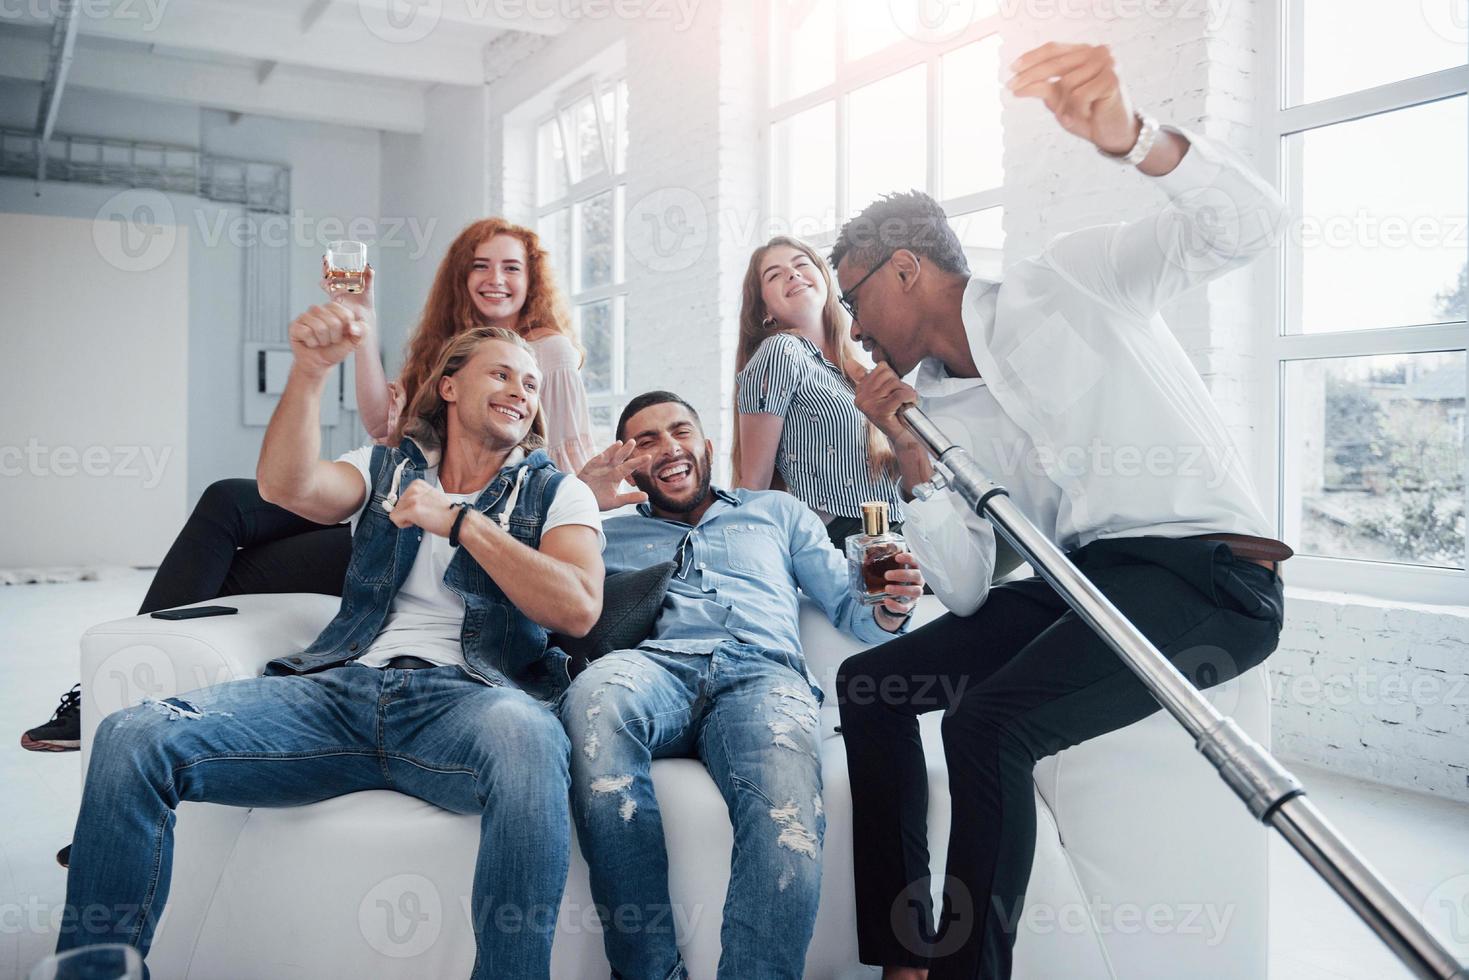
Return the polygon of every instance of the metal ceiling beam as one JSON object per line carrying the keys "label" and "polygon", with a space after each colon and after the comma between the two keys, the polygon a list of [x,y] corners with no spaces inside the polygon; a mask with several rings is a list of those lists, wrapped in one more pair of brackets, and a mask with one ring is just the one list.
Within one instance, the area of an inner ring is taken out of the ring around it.
{"label": "metal ceiling beam", "polygon": [[[67,84],[69,90],[100,90],[119,97],[268,116],[413,134],[423,133],[425,119],[424,98],[418,87],[389,80],[381,81],[302,74],[282,63],[265,86],[260,84],[254,66],[149,56],[140,49],[135,51],[86,47],[73,63]],[[45,78],[49,46],[44,38],[31,39],[0,30],[0,78],[19,78],[38,84]],[[309,89],[311,98],[302,98],[299,92]]]}
{"label": "metal ceiling beam", "polygon": [[45,181],[49,152],[49,144],[54,131],[62,95],[71,63],[80,20],[77,13],[78,0],[60,0],[56,17],[52,26],[48,66],[43,85],[36,126],[38,155],[37,181]]}

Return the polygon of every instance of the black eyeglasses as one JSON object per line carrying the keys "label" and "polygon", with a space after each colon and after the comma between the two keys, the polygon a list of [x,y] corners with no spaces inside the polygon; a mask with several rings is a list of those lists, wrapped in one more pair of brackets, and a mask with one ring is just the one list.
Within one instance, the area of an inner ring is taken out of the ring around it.
{"label": "black eyeglasses", "polygon": [[869,279],[892,258],[891,254],[874,267],[855,284],[839,297],[839,301],[846,310],[853,321],[858,321],[858,306],[857,293],[861,286]]}

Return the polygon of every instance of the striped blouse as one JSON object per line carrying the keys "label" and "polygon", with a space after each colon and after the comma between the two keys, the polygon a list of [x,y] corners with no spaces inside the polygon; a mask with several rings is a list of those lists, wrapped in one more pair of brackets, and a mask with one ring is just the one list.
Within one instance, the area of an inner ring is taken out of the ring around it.
{"label": "striped blouse", "polygon": [[897,480],[882,474],[874,480],[868,469],[865,420],[855,405],[853,386],[811,341],[794,333],[782,332],[765,339],[737,378],[739,413],[746,414],[766,413],[785,417],[776,460],[777,468],[792,494],[817,511],[841,517],[860,518],[863,501],[888,501],[892,521],[902,521],[902,501]]}

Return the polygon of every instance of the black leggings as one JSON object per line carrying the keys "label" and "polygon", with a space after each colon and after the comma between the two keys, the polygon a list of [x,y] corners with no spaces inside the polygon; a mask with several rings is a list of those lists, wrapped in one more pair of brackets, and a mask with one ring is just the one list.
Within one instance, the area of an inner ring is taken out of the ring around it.
{"label": "black leggings", "polygon": [[138,613],[142,614],[229,595],[260,593],[312,592],[340,596],[351,551],[351,538],[349,525],[322,525],[306,520],[262,499],[255,479],[224,479],[208,486],[158,569]]}
{"label": "black leggings", "polygon": [[[995,587],[971,617],[943,616],[916,631],[847,659],[836,682],[853,797],[855,876],[860,959],[869,965],[930,967],[930,978],[1007,978],[1035,845],[1033,766],[1042,758],[1150,715],[1159,706],[1123,663],[1041,578],[1031,578]],[[1212,542],[1142,538],[1094,543],[1071,553],[1072,560],[1185,675],[1202,688],[1226,681],[1262,662],[1276,647],[1284,613],[1280,578],[1268,568],[1234,559],[1227,546]],[[927,777],[917,715],[945,708],[942,730],[952,808],[943,914],[934,930],[928,879],[930,864],[926,839]]]}

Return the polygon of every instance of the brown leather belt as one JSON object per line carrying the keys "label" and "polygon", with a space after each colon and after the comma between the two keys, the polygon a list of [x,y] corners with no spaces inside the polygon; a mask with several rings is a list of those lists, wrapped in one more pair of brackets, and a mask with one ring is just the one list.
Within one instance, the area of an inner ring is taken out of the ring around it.
{"label": "brown leather belt", "polygon": [[1279,574],[1278,564],[1288,559],[1294,554],[1293,550],[1283,542],[1273,539],[1246,535],[1225,533],[1193,536],[1194,540],[1218,541],[1228,545],[1236,558],[1252,562]]}

